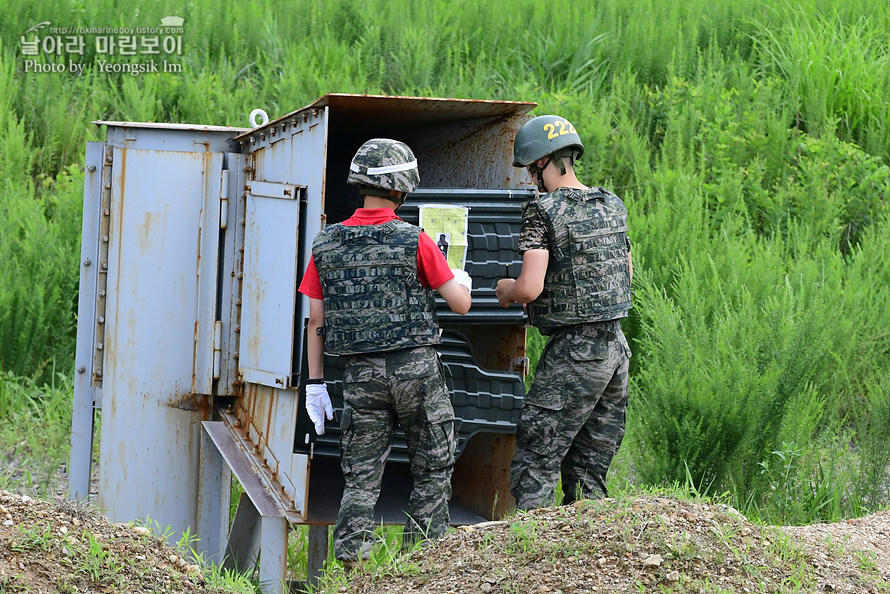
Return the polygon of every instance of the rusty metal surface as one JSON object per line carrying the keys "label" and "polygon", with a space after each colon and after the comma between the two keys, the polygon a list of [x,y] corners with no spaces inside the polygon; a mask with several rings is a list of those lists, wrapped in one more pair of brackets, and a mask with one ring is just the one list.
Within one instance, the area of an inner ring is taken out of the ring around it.
{"label": "rusty metal surface", "polygon": [[316,588],[323,575],[323,570],[324,564],[328,557],[328,550],[329,530],[327,526],[319,525],[311,525],[308,527],[307,550],[307,582],[311,588]]}
{"label": "rusty metal surface", "polygon": [[285,389],[291,388],[294,335],[294,317],[297,295],[297,279],[300,273],[299,246],[300,196],[302,190],[295,185],[255,181],[246,183],[248,189],[244,243],[244,278],[242,283],[239,353],[239,368],[245,382]]}
{"label": "rusty metal surface", "polygon": [[220,212],[223,189],[222,184],[225,177],[223,169],[224,154],[204,152],[200,153],[202,158],[203,190],[201,196],[195,196],[196,201],[200,199],[200,212],[198,220],[197,265],[197,301],[193,356],[194,368],[192,392],[196,394],[211,395],[213,390],[214,372],[214,333],[217,310],[217,296],[218,270],[220,263]]}
{"label": "rusty metal surface", "polygon": [[240,134],[249,131],[251,128],[226,126],[188,124],[118,121],[95,120],[91,123],[98,125],[105,125],[110,127],[129,128],[143,128],[148,129],[171,130],[193,131],[200,132],[231,132]]}
{"label": "rusty metal surface", "polygon": [[239,145],[232,139],[246,129],[220,126],[196,126],[183,124],[97,121],[97,124],[106,126],[107,145],[117,148],[129,148],[192,152],[222,153],[234,150]]}
{"label": "rusty metal surface", "polygon": [[[278,130],[275,138],[281,139],[271,143],[260,140],[257,144],[248,144],[252,166],[244,183],[246,197],[246,188],[255,181],[293,184],[305,187],[299,197],[300,223],[303,227],[299,234],[297,252],[297,273],[298,283],[309,261],[313,239],[324,224],[325,195],[327,184],[326,176],[328,157],[328,140],[327,109],[323,108],[289,125],[286,131]],[[295,318],[300,321],[308,315],[308,298],[300,294],[296,294]],[[293,353],[301,353],[303,334],[297,331],[293,344]]]}
{"label": "rusty metal surface", "polygon": [[109,244],[112,232],[110,227],[111,215],[113,160],[113,153],[109,146],[106,150],[101,166],[99,205],[98,211],[94,213],[98,234],[92,239],[97,242],[96,262],[95,305],[93,319],[94,328],[93,337],[93,356],[91,380],[94,387],[102,387],[105,335],[106,304],[108,273],[108,262]]}
{"label": "rusty metal surface", "polygon": [[[242,437],[228,423],[220,421],[202,423],[203,428],[209,436],[250,499],[260,516],[276,516],[283,517],[284,509],[276,496],[261,480],[259,470],[256,465],[256,460],[247,449]],[[228,422],[233,422],[234,418],[227,418]]]}
{"label": "rusty metal surface", "polygon": [[296,420],[298,400],[296,392],[276,389],[257,384],[245,383],[243,396],[238,400],[234,409],[232,425],[238,434],[249,446],[256,457],[258,467],[269,483],[270,489],[274,487],[282,498],[290,503],[285,507],[301,515],[305,509],[305,485],[294,480],[293,449],[293,433]]}
{"label": "rusty metal surface", "polygon": [[197,505],[195,496],[199,475],[200,421],[210,416],[209,399],[193,396],[195,326],[199,304],[196,279],[199,226],[205,182],[205,153],[113,148],[111,194],[103,390],[104,395],[100,448],[98,505],[115,521],[127,521],[148,516],[179,531],[194,527]]}
{"label": "rusty metal surface", "polygon": [[481,324],[467,325],[447,324],[442,327],[459,329],[469,341],[477,358],[476,363],[488,369],[516,372],[523,374],[524,366],[518,367],[516,362],[526,356],[526,343],[527,329],[525,325],[485,325]]}
{"label": "rusty metal surface", "polygon": [[68,494],[70,498],[80,500],[89,497],[89,490],[93,435],[94,411],[100,388],[92,386],[92,375],[96,302],[98,290],[98,240],[102,189],[101,185],[105,148],[103,143],[89,142],[86,149],[79,291],[77,337],[75,359],[75,376],[72,415],[72,426]]}
{"label": "rusty metal surface", "polygon": [[240,248],[244,245],[245,216],[244,180],[252,168],[250,164],[251,156],[232,153],[226,153],[226,165],[229,172],[227,200],[228,224],[223,233],[222,257],[218,274],[220,294],[219,314],[222,324],[220,351],[220,374],[216,387],[216,394],[222,396],[235,396],[241,393],[241,383],[237,375],[237,365],[240,354],[238,350],[240,319],[241,315],[243,274],[243,252]]}
{"label": "rusty metal surface", "polygon": [[372,123],[382,129],[436,125],[442,122],[526,114],[535,107],[536,103],[526,102],[417,97],[347,94],[334,93],[325,95],[313,103],[269,122],[265,125],[241,134],[235,140],[241,140],[255,133],[266,133],[282,124],[324,107],[329,107],[332,115],[332,124],[344,128],[368,128]]}
{"label": "rusty metal surface", "polygon": [[452,477],[453,504],[462,506],[490,520],[499,519],[515,506],[515,500],[510,493],[510,484],[509,469],[515,450],[516,436],[511,435],[488,433],[478,433],[471,438],[460,458],[456,462]]}
{"label": "rusty metal surface", "polygon": [[531,181],[524,169],[517,169],[512,166],[513,139],[517,130],[529,117],[523,115],[494,118],[449,123],[412,130],[404,130],[400,138],[409,144],[417,155],[421,179],[421,188],[464,188],[513,189],[529,187]]}
{"label": "rusty metal surface", "polygon": [[227,462],[223,457],[207,431],[203,430],[200,439],[200,475],[197,496],[198,515],[196,528],[200,538],[197,544],[197,552],[210,562],[220,565],[224,559],[230,524],[231,490],[233,474]]}

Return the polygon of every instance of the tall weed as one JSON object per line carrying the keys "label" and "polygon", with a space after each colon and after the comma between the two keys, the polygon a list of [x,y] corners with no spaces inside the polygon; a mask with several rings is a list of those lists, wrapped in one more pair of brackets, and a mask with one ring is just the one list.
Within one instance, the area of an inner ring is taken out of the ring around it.
{"label": "tall weed", "polygon": [[857,416],[859,431],[858,439],[860,466],[858,481],[862,496],[869,506],[876,507],[890,501],[890,442],[887,438],[890,427],[890,382],[885,377],[883,381],[875,380],[867,385],[864,405],[867,413]]}
{"label": "tall weed", "polygon": [[71,167],[52,183],[44,179],[40,195],[30,187],[30,179],[20,186],[7,179],[0,188],[0,251],[4,256],[4,264],[0,269],[0,368],[19,375],[36,377],[40,381],[48,381],[54,365],[66,371],[73,363],[73,353],[78,270],[81,189],[79,180],[83,177],[77,168]]}
{"label": "tall weed", "polygon": [[880,32],[879,23],[886,22],[888,9],[876,6],[853,17],[848,14],[815,12],[789,4],[777,10],[783,23],[778,27],[756,22],[752,36],[757,48],[753,61],[766,72],[780,74],[787,82],[792,97],[797,99],[796,125],[816,136],[834,133],[836,127],[842,139],[859,144],[865,150],[886,158],[888,154],[888,141],[886,101],[890,77],[887,66],[890,59],[885,36]]}
{"label": "tall weed", "polygon": [[65,486],[58,480],[58,474],[67,461],[71,419],[72,381],[64,374],[51,375],[51,381],[40,385],[31,379],[19,377],[0,371],[0,432],[0,444],[5,456],[5,468],[0,473],[0,488],[23,490],[33,494],[48,498],[60,495],[58,489]]}
{"label": "tall weed", "polygon": [[[865,477],[852,493],[836,491],[837,483],[845,484],[855,466],[848,460],[847,469],[825,471],[819,448],[844,431],[845,419],[860,418],[881,426],[881,413],[853,411],[851,401],[863,388],[861,377],[875,377],[867,371],[856,380],[850,368],[866,360],[888,364],[886,345],[864,354],[858,340],[882,341],[886,333],[865,320],[886,317],[887,290],[880,299],[849,303],[842,286],[854,287],[865,281],[828,242],[797,251],[800,245],[775,238],[768,241],[749,235],[724,234],[720,237],[692,236],[689,260],[680,260],[675,266],[669,292],[643,274],[637,295],[642,317],[642,336],[638,338],[639,369],[633,378],[633,396],[629,416],[642,425],[635,430],[637,465],[644,482],[683,481],[686,467],[702,492],[729,489],[741,498],[760,499],[764,493],[774,493],[773,481],[766,483],[755,464],[770,461],[785,442],[800,444],[802,464],[794,466],[794,481],[826,480],[832,502],[855,502],[883,484],[883,476]],[[810,237],[809,230],[790,230],[788,237]],[[876,467],[887,462],[878,449]],[[874,252],[859,250],[854,259]],[[746,260],[758,266],[737,267]],[[877,394],[871,401],[879,412]]]}

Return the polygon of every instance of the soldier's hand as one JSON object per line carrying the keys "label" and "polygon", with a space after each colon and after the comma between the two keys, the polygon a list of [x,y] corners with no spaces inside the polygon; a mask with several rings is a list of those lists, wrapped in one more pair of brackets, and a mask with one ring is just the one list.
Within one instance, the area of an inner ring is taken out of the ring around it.
{"label": "soldier's hand", "polygon": [[322,435],[325,433],[324,424],[325,418],[328,420],[333,420],[333,407],[325,384],[311,384],[306,386],[306,401],[305,405],[311,421],[313,422],[317,435]]}
{"label": "soldier's hand", "polygon": [[515,279],[509,278],[505,278],[498,281],[496,288],[496,295],[500,305],[504,308],[508,307],[512,301],[508,296],[512,290],[513,286],[515,283]]}

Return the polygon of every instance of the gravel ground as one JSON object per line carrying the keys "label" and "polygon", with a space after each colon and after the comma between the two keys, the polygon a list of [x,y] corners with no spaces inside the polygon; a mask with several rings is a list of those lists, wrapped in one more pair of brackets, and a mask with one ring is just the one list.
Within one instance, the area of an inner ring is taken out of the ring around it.
{"label": "gravel ground", "polygon": [[125,524],[113,524],[88,506],[61,499],[50,501],[40,501],[26,496],[0,491],[0,592],[59,593],[85,593],[214,592],[206,586],[200,568],[190,564],[144,527]]}
{"label": "gravel ground", "polygon": [[[578,502],[574,506],[522,512],[507,520],[460,527],[441,540],[387,566],[331,573],[320,591],[359,593],[498,593],[741,592],[837,592],[890,594],[890,510],[844,522],[798,527],[763,527],[752,524],[731,507],[654,496]],[[200,570],[143,527],[112,523],[88,506],[60,499],[45,501],[0,490],[0,593],[221,592],[208,586]]]}
{"label": "gravel ground", "polygon": [[571,507],[542,509],[518,515],[510,520],[460,528],[435,545],[416,552],[389,571],[357,571],[344,583],[332,585],[330,591],[362,593],[520,593],[727,592],[890,592],[890,511],[830,525],[764,528],[752,524],[729,506],[700,504],[663,497],[580,502]]}

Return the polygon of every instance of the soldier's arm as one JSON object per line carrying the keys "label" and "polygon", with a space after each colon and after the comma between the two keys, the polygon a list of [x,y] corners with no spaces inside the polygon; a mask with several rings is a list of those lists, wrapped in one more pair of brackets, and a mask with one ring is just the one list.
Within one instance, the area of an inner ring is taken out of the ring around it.
{"label": "soldier's arm", "polygon": [[511,302],[528,303],[535,300],[543,290],[545,277],[549,261],[549,250],[543,249],[528,249],[523,254],[523,261],[521,273],[517,279],[506,278],[499,280],[496,289],[496,293],[499,303],[506,308]]}
{"label": "soldier's arm", "polygon": [[461,315],[467,313],[471,306],[471,293],[455,279],[446,258],[426,232],[422,231],[419,238],[418,249],[418,278],[424,286],[434,288],[443,298],[452,311]]}
{"label": "soldier's arm", "polygon": [[446,302],[451,310],[462,315],[467,313],[471,306],[471,296],[469,291],[464,287],[459,284],[454,277],[442,284],[436,289]]}
{"label": "soldier's arm", "polygon": [[324,303],[322,299],[309,298],[309,311],[307,345],[309,379],[323,378],[324,374],[324,336],[322,330],[324,326]]}
{"label": "soldier's arm", "polygon": [[630,282],[632,282],[633,278],[633,266],[632,257],[630,252],[628,252],[629,275],[629,277]]}

